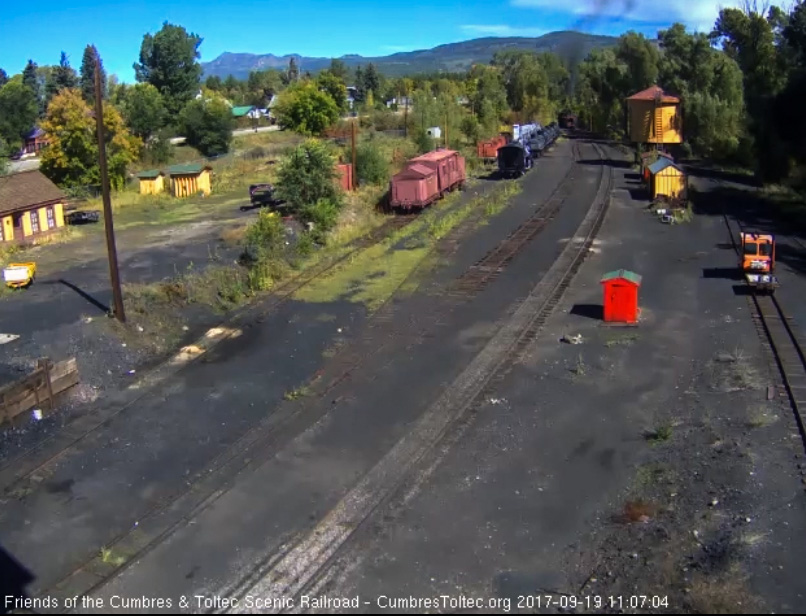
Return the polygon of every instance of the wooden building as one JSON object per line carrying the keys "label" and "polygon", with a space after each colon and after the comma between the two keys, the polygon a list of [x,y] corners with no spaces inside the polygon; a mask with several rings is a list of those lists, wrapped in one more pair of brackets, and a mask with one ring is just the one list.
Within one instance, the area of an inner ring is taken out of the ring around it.
{"label": "wooden building", "polygon": [[211,183],[212,169],[210,166],[198,164],[185,164],[170,167],[167,172],[170,177],[171,188],[173,196],[178,197],[184,197],[197,195],[201,193],[206,196],[211,193]]}
{"label": "wooden building", "polygon": [[64,212],[65,194],[38,170],[29,170],[0,177],[0,242],[25,242],[56,231],[64,226]]}
{"label": "wooden building", "polygon": [[145,195],[156,195],[163,192],[165,188],[165,172],[158,170],[148,170],[138,174],[140,194]]}
{"label": "wooden building", "polygon": [[650,178],[650,192],[652,199],[663,196],[671,198],[684,197],[686,193],[686,176],[684,170],[667,157],[661,157],[648,167]]}
{"label": "wooden building", "polygon": [[665,92],[658,86],[653,86],[627,98],[628,124],[628,132],[630,139],[633,143],[670,144],[678,144],[682,142],[682,121],[680,109],[680,99]]}
{"label": "wooden building", "polygon": [[43,130],[37,127],[27,134],[24,141],[23,152],[24,155],[33,155],[38,156],[43,148],[47,147],[49,143]]}

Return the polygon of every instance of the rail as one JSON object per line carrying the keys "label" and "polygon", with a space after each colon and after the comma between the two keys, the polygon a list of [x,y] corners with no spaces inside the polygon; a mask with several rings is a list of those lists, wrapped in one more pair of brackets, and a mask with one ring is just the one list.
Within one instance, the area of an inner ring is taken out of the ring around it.
{"label": "rail", "polygon": [[[772,357],[776,365],[796,420],[804,447],[806,449],[806,418],[803,413],[806,408],[806,355],[798,334],[791,325],[791,320],[776,296],[757,293],[752,287],[748,287],[750,291],[749,300],[758,328],[767,340]],[[723,218],[730,234],[731,244],[738,257],[742,253],[731,228],[731,221],[723,210]]]}

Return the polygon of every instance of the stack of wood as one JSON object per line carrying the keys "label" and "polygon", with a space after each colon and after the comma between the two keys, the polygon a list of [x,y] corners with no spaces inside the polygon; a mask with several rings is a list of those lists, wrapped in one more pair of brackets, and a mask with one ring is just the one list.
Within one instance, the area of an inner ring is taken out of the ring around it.
{"label": "stack of wood", "polygon": [[54,363],[49,358],[44,358],[37,361],[36,369],[29,375],[15,382],[0,388],[0,426],[9,423],[15,423],[23,413],[32,410],[39,413],[52,412],[55,407],[55,400],[58,395],[79,383],[79,376],[76,358]]}

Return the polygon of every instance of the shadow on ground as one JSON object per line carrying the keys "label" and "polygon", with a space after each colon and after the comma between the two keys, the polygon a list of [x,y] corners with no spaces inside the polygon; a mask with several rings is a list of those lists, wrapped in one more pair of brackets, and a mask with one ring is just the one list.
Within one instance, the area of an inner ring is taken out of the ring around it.
{"label": "shadow on ground", "polygon": [[603,306],[598,304],[575,304],[570,311],[570,314],[596,320],[603,320]]}
{"label": "shadow on ground", "polygon": [[0,614],[17,613],[21,613],[14,609],[14,600],[19,599],[23,600],[27,597],[26,588],[35,579],[33,574],[29,571],[11,555],[0,545],[0,597],[2,597],[2,601],[0,601]]}

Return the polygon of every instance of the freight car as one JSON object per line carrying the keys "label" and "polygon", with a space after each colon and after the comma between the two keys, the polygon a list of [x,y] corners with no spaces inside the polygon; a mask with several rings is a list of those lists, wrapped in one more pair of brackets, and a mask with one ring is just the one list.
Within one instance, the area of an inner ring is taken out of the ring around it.
{"label": "freight car", "polygon": [[530,139],[529,142],[530,149],[534,158],[538,158],[549,145],[549,141],[547,136],[543,131],[538,131],[533,134]]}
{"label": "freight car", "polygon": [[495,160],[497,157],[497,152],[500,147],[506,144],[508,141],[507,136],[502,135],[486,141],[479,142],[477,146],[477,155],[480,160]]}
{"label": "freight car", "polygon": [[510,178],[522,176],[533,164],[531,152],[529,146],[523,144],[517,141],[512,142],[499,148],[497,160],[499,172],[503,177]]}
{"label": "freight car", "polygon": [[466,180],[465,159],[454,150],[438,150],[412,159],[407,163],[407,167],[390,180],[389,207],[407,210],[424,208],[443,196],[447,192],[463,188]]}
{"label": "freight car", "polygon": [[572,130],[576,128],[578,121],[577,117],[575,114],[568,112],[564,112],[559,115],[558,119],[560,128],[568,129]]}

